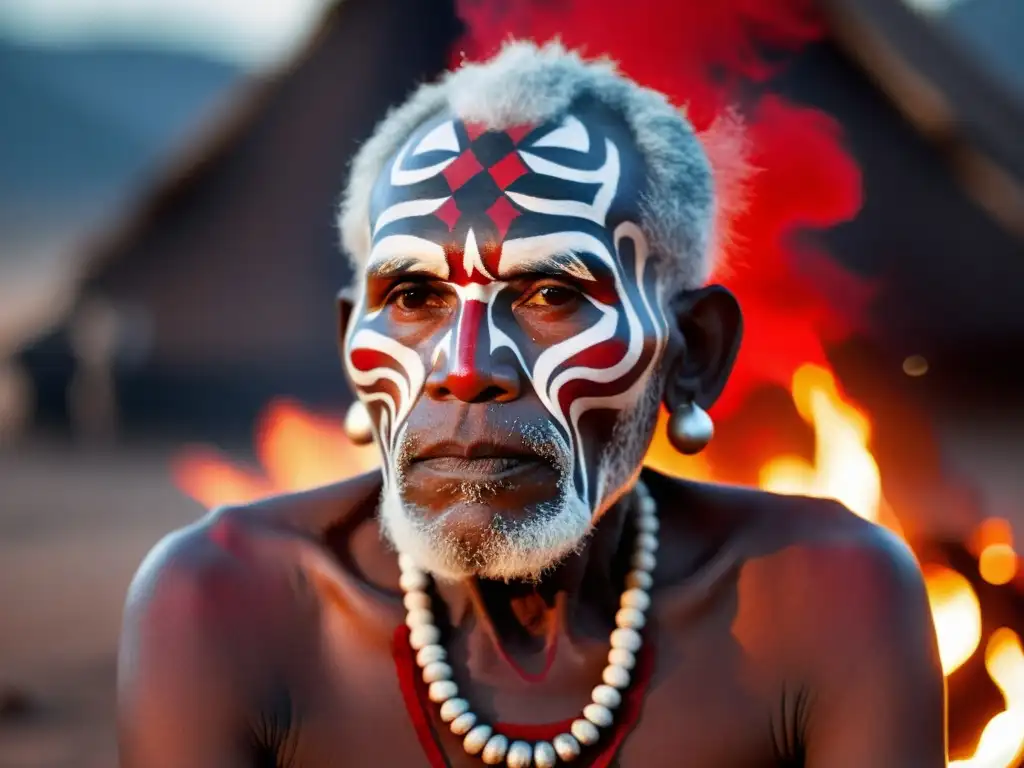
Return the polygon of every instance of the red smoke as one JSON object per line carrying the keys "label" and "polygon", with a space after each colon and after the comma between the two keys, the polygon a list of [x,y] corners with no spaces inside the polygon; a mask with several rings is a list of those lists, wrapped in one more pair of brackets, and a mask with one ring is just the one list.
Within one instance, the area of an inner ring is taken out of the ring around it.
{"label": "red smoke", "polygon": [[[542,42],[555,38],[589,56],[608,55],[618,62],[622,71],[644,85],[663,91],[675,103],[683,106],[698,131],[704,133],[733,106],[745,120],[749,162],[757,171],[746,182],[745,206],[725,205],[732,212],[724,269],[715,278],[733,290],[745,312],[746,334],[734,375],[714,412],[724,417],[762,382],[789,387],[793,372],[804,362],[827,364],[824,344],[842,340],[862,325],[873,290],[868,283],[794,237],[803,230],[828,228],[854,217],[861,205],[860,169],[843,147],[840,125],[825,113],[790,102],[776,95],[750,96],[752,86],[776,74],[793,54],[825,34],[814,4],[808,0],[601,0],[457,0],[458,13],[468,28],[452,52],[452,63],[488,58],[510,37]],[[712,151],[713,131],[706,134],[712,163],[723,176],[735,176],[736,153]]]}

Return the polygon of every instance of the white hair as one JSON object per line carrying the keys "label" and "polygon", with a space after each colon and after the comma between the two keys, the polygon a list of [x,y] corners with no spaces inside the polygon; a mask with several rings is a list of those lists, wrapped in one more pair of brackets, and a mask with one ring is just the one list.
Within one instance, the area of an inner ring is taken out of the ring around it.
{"label": "white hair", "polygon": [[640,225],[662,270],[671,296],[675,291],[704,285],[711,272],[717,226],[711,167],[701,142],[682,110],[673,106],[663,94],[641,86],[617,72],[616,65],[608,59],[587,60],[556,42],[540,46],[525,42],[510,42],[491,60],[478,64],[467,64],[443,77],[439,82],[420,86],[404,104],[390,111],[354,157],[339,219],[342,242],[358,277],[362,273],[370,246],[370,202],[372,190],[382,169],[418,126],[447,109],[464,120],[482,123],[492,130],[502,130],[517,124],[546,122],[560,116],[576,98],[587,95],[615,111],[625,122],[646,165],[646,186],[639,199]]}

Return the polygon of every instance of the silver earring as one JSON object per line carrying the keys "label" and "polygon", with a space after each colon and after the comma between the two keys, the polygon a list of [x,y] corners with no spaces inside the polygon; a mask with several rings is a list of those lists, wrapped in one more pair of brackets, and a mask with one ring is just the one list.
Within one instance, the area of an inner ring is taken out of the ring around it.
{"label": "silver earring", "polygon": [[677,408],[671,413],[668,425],[668,434],[669,440],[675,449],[685,455],[693,455],[699,453],[708,445],[714,434],[714,424],[708,413],[695,403],[690,402]]}
{"label": "silver earring", "polygon": [[373,441],[373,431],[369,412],[361,400],[357,400],[352,403],[347,412],[344,422],[344,431],[351,442],[357,445],[367,445]]}

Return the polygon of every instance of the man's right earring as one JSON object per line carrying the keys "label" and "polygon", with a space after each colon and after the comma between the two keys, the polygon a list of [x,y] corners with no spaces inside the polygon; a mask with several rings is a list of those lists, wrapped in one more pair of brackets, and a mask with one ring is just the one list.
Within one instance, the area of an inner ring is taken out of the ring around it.
{"label": "man's right earring", "polygon": [[670,442],[676,450],[685,455],[693,455],[699,453],[708,445],[714,434],[714,424],[708,413],[695,403],[689,402],[673,410],[668,423],[668,437]]}
{"label": "man's right earring", "polygon": [[356,445],[367,445],[373,441],[373,431],[369,412],[363,402],[357,399],[353,402],[349,408],[344,421],[344,430],[350,441]]}

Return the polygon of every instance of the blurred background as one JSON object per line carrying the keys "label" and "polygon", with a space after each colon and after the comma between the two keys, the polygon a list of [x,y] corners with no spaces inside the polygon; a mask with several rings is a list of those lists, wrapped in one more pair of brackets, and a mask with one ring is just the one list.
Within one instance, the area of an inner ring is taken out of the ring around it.
{"label": "blurred background", "polygon": [[552,36],[619,59],[625,72],[689,105],[700,130],[729,102],[746,115],[755,167],[748,208],[735,217],[735,250],[719,277],[740,297],[749,328],[735,379],[714,411],[719,433],[705,454],[682,462],[659,436],[647,460],[667,473],[835,498],[908,539],[925,571],[950,692],[950,745],[957,766],[1000,768],[1024,765],[1024,581],[1017,554],[1024,532],[1024,63],[1024,0],[724,0],[715,4],[634,0],[629,18],[607,25],[616,3],[574,0],[284,0],[274,3],[186,0],[0,0],[0,768],[116,766],[113,718],[115,653],[124,591],[143,554],[166,532],[196,519],[206,508],[333,481],[375,465],[375,452],[348,444],[339,423],[350,398],[337,361],[333,297],[349,277],[332,221],[349,157],[392,103],[461,60],[483,57],[508,33],[542,40]]}

